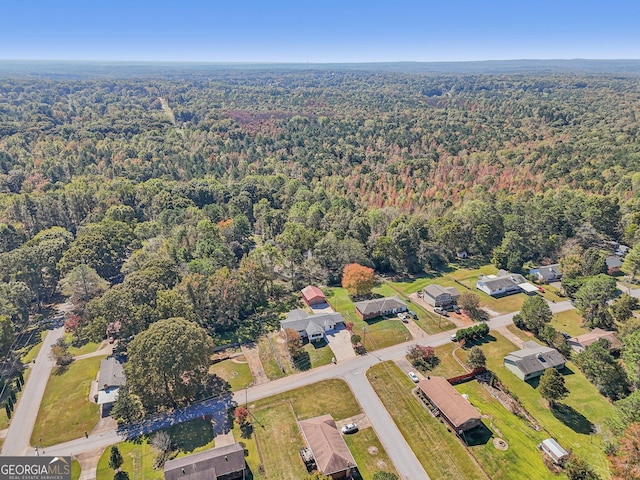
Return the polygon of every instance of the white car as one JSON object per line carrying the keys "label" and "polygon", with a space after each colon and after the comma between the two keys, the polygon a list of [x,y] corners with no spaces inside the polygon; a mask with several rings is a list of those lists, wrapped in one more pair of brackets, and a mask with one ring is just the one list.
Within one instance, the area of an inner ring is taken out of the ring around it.
{"label": "white car", "polygon": [[358,431],[358,427],[356,423],[351,423],[344,426],[343,426],[341,430],[343,434],[347,434],[354,433]]}
{"label": "white car", "polygon": [[408,375],[411,380],[415,383],[418,383],[419,381],[419,379],[417,375],[413,372],[409,372]]}

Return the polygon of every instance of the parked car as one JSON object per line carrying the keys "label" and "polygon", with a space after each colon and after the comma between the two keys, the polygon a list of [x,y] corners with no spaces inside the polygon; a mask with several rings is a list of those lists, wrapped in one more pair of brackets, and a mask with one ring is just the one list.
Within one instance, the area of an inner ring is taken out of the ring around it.
{"label": "parked car", "polygon": [[344,426],[343,426],[341,430],[343,434],[347,434],[354,433],[358,431],[358,427],[356,423],[350,423]]}
{"label": "parked car", "polygon": [[434,312],[438,314],[446,317],[449,314],[441,307],[435,307],[434,310]]}
{"label": "parked car", "polygon": [[409,372],[408,375],[411,380],[415,383],[418,383],[419,381],[419,379],[417,375],[413,372]]}
{"label": "parked car", "polygon": [[408,311],[407,314],[408,312],[409,317],[414,318],[412,319],[417,319],[418,317],[416,313],[412,311]]}
{"label": "parked car", "polygon": [[561,332],[562,336],[566,339],[572,338],[571,337],[571,335],[569,333],[565,332]]}
{"label": "parked car", "polygon": [[461,311],[457,304],[454,304],[452,307],[453,311],[457,314],[460,314],[461,312]]}
{"label": "parked car", "polygon": [[545,293],[545,291],[543,287],[539,286],[537,286],[538,291],[542,293]]}
{"label": "parked car", "polygon": [[397,317],[405,323],[408,323],[408,317],[406,313],[398,313]]}
{"label": "parked car", "polygon": [[451,336],[450,334],[450,340],[454,342],[458,341],[457,340],[457,336],[456,334],[452,334]]}

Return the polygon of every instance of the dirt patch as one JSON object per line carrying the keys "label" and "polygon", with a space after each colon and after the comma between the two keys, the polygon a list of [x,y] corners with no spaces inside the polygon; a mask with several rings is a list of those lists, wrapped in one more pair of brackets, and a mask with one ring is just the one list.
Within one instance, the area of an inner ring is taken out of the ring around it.
{"label": "dirt patch", "polygon": [[254,384],[256,385],[268,382],[269,380],[264,370],[259,354],[257,343],[254,342],[241,346],[243,355],[235,358],[241,358],[248,364],[254,380]]}
{"label": "dirt patch", "polygon": [[496,449],[504,451],[508,449],[508,444],[503,440],[499,438],[494,438],[493,440],[493,444]]}
{"label": "dirt patch", "polygon": [[373,455],[377,455],[379,452],[378,448],[374,446],[369,446],[367,450],[369,454]]}
{"label": "dirt patch", "polygon": [[244,355],[240,355],[231,359],[233,361],[231,362],[243,364],[248,363],[248,361]]}

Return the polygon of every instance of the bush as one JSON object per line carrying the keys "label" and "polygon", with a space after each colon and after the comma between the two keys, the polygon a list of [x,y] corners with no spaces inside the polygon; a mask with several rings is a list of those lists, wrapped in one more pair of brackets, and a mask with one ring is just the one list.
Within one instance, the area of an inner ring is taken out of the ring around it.
{"label": "bush", "polygon": [[484,322],[477,325],[460,330],[456,333],[456,337],[459,342],[464,340],[465,343],[472,342],[477,339],[482,338],[488,335],[490,330],[489,326]]}
{"label": "bush", "polygon": [[434,348],[429,346],[412,345],[407,352],[407,357],[413,366],[420,371],[425,372],[432,369],[439,364],[439,359],[436,357]]}

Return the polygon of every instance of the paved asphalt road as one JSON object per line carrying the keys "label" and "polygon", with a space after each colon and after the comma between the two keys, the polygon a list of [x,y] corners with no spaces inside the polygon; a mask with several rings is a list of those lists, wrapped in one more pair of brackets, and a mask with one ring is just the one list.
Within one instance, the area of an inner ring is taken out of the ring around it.
{"label": "paved asphalt road", "polygon": [[[33,430],[43,396],[51,371],[56,362],[50,358],[49,353],[52,345],[64,335],[64,327],[60,326],[48,332],[43,344],[36,359],[35,365],[31,368],[31,372],[17,407],[14,412],[13,419],[8,430],[2,451],[2,455],[25,455],[30,444],[30,437]],[[58,321],[63,317],[55,317],[53,322]]]}
{"label": "paved asphalt road", "polygon": [[[232,399],[239,404],[243,404],[246,399],[251,402],[330,378],[342,378],[348,383],[363,408],[396,468],[405,480],[424,479],[429,478],[384,408],[364,375],[369,367],[381,361],[403,358],[409,345],[417,343],[424,345],[438,346],[450,342],[450,335],[456,330],[451,330],[376,351],[369,354],[336,364],[329,364],[306,372],[302,372],[236,392]],[[212,400],[192,405],[171,415],[148,420],[144,424],[122,431],[111,430],[50,447],[45,450],[46,455],[75,455],[98,448],[112,445],[141,432],[149,433],[167,426],[196,418],[204,414],[222,416],[229,403],[229,398],[220,401]],[[492,329],[512,324],[514,313],[493,317],[488,323]],[[569,301],[549,304],[553,314],[574,308]],[[26,438],[21,445],[28,445],[29,433]],[[29,449],[27,454],[35,455],[34,449]],[[29,432],[34,427],[32,423]]]}

